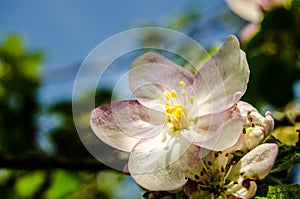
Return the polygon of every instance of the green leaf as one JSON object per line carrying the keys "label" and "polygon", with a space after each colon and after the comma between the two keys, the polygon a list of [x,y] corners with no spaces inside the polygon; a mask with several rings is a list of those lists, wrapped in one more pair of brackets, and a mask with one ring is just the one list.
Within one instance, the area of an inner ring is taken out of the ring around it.
{"label": "green leaf", "polygon": [[273,173],[279,172],[287,169],[295,165],[300,163],[300,147],[298,146],[290,146],[282,145],[284,146],[279,146],[279,152],[272,170],[270,171]]}
{"label": "green leaf", "polygon": [[295,146],[298,141],[298,135],[297,128],[300,127],[300,122],[292,126],[279,126],[273,131],[272,135],[279,140],[280,140],[280,142],[286,145],[293,146]]}
{"label": "green leaf", "polygon": [[273,186],[269,186],[268,188],[268,192],[266,197],[255,197],[255,199],[286,199],[299,198],[300,194],[300,185],[289,185],[283,184],[281,185]]}
{"label": "green leaf", "polygon": [[17,183],[16,181],[15,189],[19,196],[24,197],[32,197],[33,195],[43,182],[44,180],[44,172],[42,171],[35,171],[33,172],[29,172],[25,175],[18,178]]}
{"label": "green leaf", "polygon": [[242,99],[249,102],[261,110],[266,105],[271,105],[275,107],[284,107],[289,102],[294,99],[293,85],[300,78],[300,69],[298,66],[299,58],[297,54],[299,49],[300,29],[298,25],[300,18],[300,13],[295,11],[294,9],[288,10],[284,8],[278,8],[266,13],[259,32],[248,42],[245,48],[251,73],[249,83],[246,92]]}
{"label": "green leaf", "polygon": [[52,183],[49,189],[47,190],[45,198],[50,199],[54,198],[58,199],[62,199],[67,197],[69,194],[73,193],[79,189],[81,184],[81,180],[79,176],[78,175],[74,173],[61,170],[58,170],[54,172],[52,176]]}
{"label": "green leaf", "polygon": [[18,56],[22,54],[23,52],[23,45],[21,39],[16,35],[12,35],[8,37],[7,37],[5,41],[4,41],[2,46],[1,47],[3,51],[14,56]]}

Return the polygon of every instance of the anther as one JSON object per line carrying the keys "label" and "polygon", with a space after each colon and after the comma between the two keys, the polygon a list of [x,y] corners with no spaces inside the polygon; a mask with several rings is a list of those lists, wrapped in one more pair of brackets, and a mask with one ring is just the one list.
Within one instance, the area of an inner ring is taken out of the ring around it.
{"label": "anther", "polygon": [[244,181],[243,179],[242,185],[244,188],[249,189],[250,188],[250,184],[251,180],[249,179],[245,179]]}
{"label": "anther", "polygon": [[186,90],[184,89],[182,89],[181,93],[184,98],[186,95]]}
{"label": "anther", "polygon": [[243,128],[243,134],[246,134],[246,130],[247,129]]}
{"label": "anther", "polygon": [[177,92],[175,90],[171,90],[171,97],[173,98],[177,98]]}
{"label": "anther", "polygon": [[221,172],[223,172],[224,174],[225,170],[223,166],[222,165],[221,168]]}
{"label": "anther", "polygon": [[181,89],[185,88],[185,83],[182,81],[179,82],[181,88],[183,88]]}
{"label": "anther", "polygon": [[202,170],[200,173],[201,176],[204,176],[205,172],[205,170]]}
{"label": "anther", "polygon": [[190,96],[189,100],[192,105],[194,102],[194,97],[192,96]]}
{"label": "anther", "polygon": [[214,158],[218,158],[219,156],[218,152],[215,152],[214,156],[216,157]]}
{"label": "anther", "polygon": [[168,101],[169,99],[170,101],[171,95],[172,94],[168,91],[164,91],[164,95]]}
{"label": "anther", "polygon": [[207,162],[209,166],[212,166],[212,162],[210,161]]}

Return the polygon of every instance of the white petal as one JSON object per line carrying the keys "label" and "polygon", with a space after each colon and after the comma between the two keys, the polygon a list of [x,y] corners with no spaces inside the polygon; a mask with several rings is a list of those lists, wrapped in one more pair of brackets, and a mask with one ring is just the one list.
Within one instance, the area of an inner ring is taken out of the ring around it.
{"label": "white petal", "polygon": [[238,182],[240,183],[235,185],[226,191],[229,193],[235,196],[236,197],[246,199],[252,198],[255,194],[257,189],[257,186],[255,182],[253,181],[244,181],[244,183],[242,182]]}
{"label": "white petal", "polygon": [[273,143],[267,143],[258,146],[244,156],[234,167],[229,177],[230,178],[234,180],[234,179],[242,173],[243,175],[248,177],[249,178],[253,178],[257,180],[259,180],[265,177],[270,171],[273,165],[277,155],[278,149],[277,145]]}
{"label": "white petal", "polygon": [[258,126],[257,126],[253,128],[253,130],[245,135],[245,145],[248,147],[246,148],[250,150],[252,149],[258,145],[258,144],[262,142],[265,137],[264,136],[264,129],[262,127]]}
{"label": "white petal", "polygon": [[182,67],[155,53],[151,52],[144,54],[136,59],[133,63],[130,69],[129,74],[129,81],[130,87],[138,101],[146,107],[151,108],[158,109],[158,107],[163,105],[167,102],[164,95],[164,91],[169,91],[173,89],[180,93],[181,89],[179,83],[181,80],[185,83],[187,88],[191,87],[193,82],[194,78],[193,74]]}
{"label": "white petal", "polygon": [[237,143],[241,135],[243,127],[243,120],[240,114],[234,111],[228,110],[221,113],[200,117],[198,122],[195,126],[191,127],[191,130],[186,130],[182,131],[182,135],[192,143],[205,148],[217,151],[221,151],[227,149],[231,147]]}
{"label": "white petal", "polygon": [[229,153],[234,151],[241,150],[242,150],[243,146],[244,146],[244,142],[245,140],[243,135],[241,135],[235,145],[234,145],[225,151],[228,151]]}
{"label": "white petal", "polygon": [[107,105],[101,106],[93,110],[91,114],[90,124],[92,129],[97,136],[104,142],[113,147],[118,149],[130,152],[135,145],[143,138],[151,136],[158,133],[163,127],[163,124],[165,120],[165,116],[160,112],[146,108],[136,101],[134,99],[129,101],[122,101],[115,103]]}
{"label": "white petal", "polygon": [[232,107],[241,97],[246,91],[247,85],[249,78],[249,69],[245,54],[240,48],[237,38],[233,36],[229,36],[226,42],[216,54],[201,68],[195,76],[193,87],[194,96],[199,108],[198,112],[200,116],[219,112],[223,111],[228,108]]}
{"label": "white petal", "polygon": [[252,105],[248,103],[243,101],[239,101],[237,104],[237,107],[242,115],[245,121],[245,125],[247,125],[251,127],[252,125],[248,119],[249,115],[250,116],[252,121],[251,122],[255,124],[257,127],[261,127],[262,139],[264,139],[269,136],[269,134],[273,131],[274,127],[274,121],[271,113],[268,110],[265,114],[265,117],[264,117],[259,113],[257,109],[252,106]]}
{"label": "white petal", "polygon": [[204,194],[202,190],[201,191],[198,189],[198,185],[197,183],[193,181],[189,181],[184,187],[184,191],[186,195],[187,195],[189,199],[193,199],[206,198],[209,194],[210,196],[210,193]]}
{"label": "white petal", "polygon": [[262,10],[257,2],[253,0],[226,0],[227,3],[231,10],[238,15],[244,19],[248,21],[250,21],[256,23],[260,22],[260,21],[262,18],[263,14]]}
{"label": "white petal", "polygon": [[257,112],[259,111],[250,104],[244,101],[239,101],[237,104],[237,108],[239,109],[241,113],[244,118],[248,118],[247,117],[248,112]]}
{"label": "white petal", "polygon": [[266,137],[272,133],[274,129],[274,120],[272,116],[271,112],[267,111],[265,114],[264,126],[265,130],[264,128],[265,132],[265,137]]}
{"label": "white petal", "polygon": [[198,157],[199,148],[191,144],[181,137],[171,138],[168,134],[166,140],[164,136],[165,131],[154,137],[142,140],[141,142],[136,145],[129,158],[128,167],[130,173],[134,180],[141,186],[149,190],[155,191],[156,190],[174,190],[184,185],[187,181],[185,177],[185,170],[196,167],[199,161],[199,155]]}
{"label": "white petal", "polygon": [[252,23],[247,24],[244,28],[243,26],[242,30],[239,33],[239,37],[241,40],[242,41],[247,41],[251,39],[260,29],[260,24]]}

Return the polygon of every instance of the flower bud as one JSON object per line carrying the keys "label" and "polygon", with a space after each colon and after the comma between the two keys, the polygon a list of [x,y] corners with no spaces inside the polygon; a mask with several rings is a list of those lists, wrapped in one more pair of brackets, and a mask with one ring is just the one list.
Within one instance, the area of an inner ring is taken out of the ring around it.
{"label": "flower bud", "polygon": [[244,128],[243,132],[244,140],[244,145],[242,149],[246,150],[250,150],[257,146],[258,145],[270,135],[274,128],[274,121],[270,112],[268,110],[265,114],[265,118],[251,105],[245,102],[241,101],[237,103],[237,107],[241,114],[244,120]]}

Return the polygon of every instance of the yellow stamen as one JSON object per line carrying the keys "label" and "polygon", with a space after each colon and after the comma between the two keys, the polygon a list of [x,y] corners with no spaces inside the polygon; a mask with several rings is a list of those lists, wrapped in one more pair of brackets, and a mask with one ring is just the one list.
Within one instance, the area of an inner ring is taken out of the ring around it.
{"label": "yellow stamen", "polygon": [[171,95],[172,94],[168,91],[164,91],[164,95],[168,101],[169,99],[170,101]]}
{"label": "yellow stamen", "polygon": [[176,118],[180,121],[182,117],[182,112],[183,112],[182,108],[178,108],[173,112],[175,113],[173,113]]}
{"label": "yellow stamen", "polygon": [[181,88],[184,89],[185,87],[185,83],[182,81],[179,82]]}
{"label": "yellow stamen", "polygon": [[[167,119],[168,124],[167,125],[170,129],[172,133],[177,133],[180,131],[179,130],[187,128],[189,124],[188,111],[189,107],[187,103],[189,98],[187,96],[187,92],[185,88],[185,83],[182,81],[180,81],[179,84],[181,88],[181,93],[182,97],[178,97],[177,91],[173,89],[168,91],[164,91],[164,95],[168,102],[164,105],[164,112]],[[194,99],[190,100],[193,104],[193,100]]]}
{"label": "yellow stamen", "polygon": [[186,92],[185,88],[184,90],[183,88],[181,93],[183,97],[185,97],[187,92]]}
{"label": "yellow stamen", "polygon": [[175,90],[171,90],[171,94],[172,98],[177,98],[177,92]]}
{"label": "yellow stamen", "polygon": [[223,179],[224,182],[223,182],[225,185],[225,182],[231,172],[232,168],[233,168],[233,164],[231,164],[224,178]]}
{"label": "yellow stamen", "polygon": [[194,97],[192,96],[190,96],[190,100],[189,98],[191,104],[195,103],[194,102]]}
{"label": "yellow stamen", "polygon": [[200,162],[205,170],[207,173],[208,171],[208,170],[204,162],[202,161],[204,160],[200,160]]}

